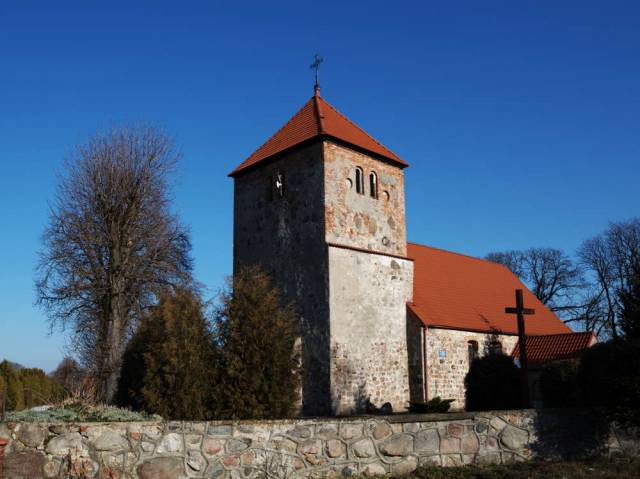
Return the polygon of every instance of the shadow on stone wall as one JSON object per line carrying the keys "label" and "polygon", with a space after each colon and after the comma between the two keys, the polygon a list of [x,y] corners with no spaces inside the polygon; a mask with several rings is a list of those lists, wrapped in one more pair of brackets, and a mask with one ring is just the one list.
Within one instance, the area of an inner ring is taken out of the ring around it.
{"label": "shadow on stone wall", "polygon": [[534,416],[533,425],[537,439],[531,446],[534,453],[538,456],[551,459],[576,459],[605,454],[611,449],[609,421],[600,413],[588,410],[562,409],[539,409]]}

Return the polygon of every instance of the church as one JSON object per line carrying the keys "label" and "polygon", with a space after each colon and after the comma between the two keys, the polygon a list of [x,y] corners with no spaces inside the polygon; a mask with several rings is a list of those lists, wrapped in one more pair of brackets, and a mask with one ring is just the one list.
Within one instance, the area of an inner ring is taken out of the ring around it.
{"label": "church", "polygon": [[406,241],[404,173],[409,164],[357,126],[324,99],[317,84],[313,95],[287,123],[228,175],[234,179],[234,270],[244,265],[259,265],[271,275],[286,301],[293,301],[301,317],[302,405],[303,415],[342,415],[363,412],[369,402],[377,406],[390,402],[394,411],[406,411],[410,401],[423,401],[437,396],[453,400],[452,409],[464,409],[464,378],[474,357],[497,352],[511,353],[518,342],[516,317],[505,313],[505,307],[514,304],[514,289],[524,289],[524,304],[535,309],[535,320],[527,321],[527,335],[542,338],[553,350],[563,350],[575,335],[558,317],[546,307],[506,268],[492,262]]}

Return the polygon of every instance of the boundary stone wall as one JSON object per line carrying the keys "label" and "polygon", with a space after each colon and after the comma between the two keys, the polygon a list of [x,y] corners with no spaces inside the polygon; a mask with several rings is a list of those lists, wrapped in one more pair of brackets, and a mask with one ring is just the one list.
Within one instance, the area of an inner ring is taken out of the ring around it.
{"label": "boundary stone wall", "polygon": [[587,455],[621,453],[638,454],[640,441],[611,428],[595,414],[587,411],[538,411],[527,410],[433,415],[402,415],[382,417],[358,417],[338,419],[310,419],[271,421],[211,422],[156,422],[57,424],[31,423],[0,423],[0,443],[4,443],[4,478],[107,478],[176,479],[183,478],[334,477],[361,474],[365,476],[408,473],[425,464],[448,466],[472,463],[500,463],[538,458],[573,458]]}

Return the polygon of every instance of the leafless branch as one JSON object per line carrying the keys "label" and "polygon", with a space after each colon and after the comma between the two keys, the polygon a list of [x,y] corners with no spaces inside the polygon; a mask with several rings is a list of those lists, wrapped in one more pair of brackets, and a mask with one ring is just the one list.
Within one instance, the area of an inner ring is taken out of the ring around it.
{"label": "leafless branch", "polygon": [[189,234],[171,210],[168,179],[180,157],[169,138],[161,131],[144,126],[116,128],[105,134],[99,134],[80,146],[66,163],[64,174],[60,177],[56,196],[51,208],[49,224],[44,233],[36,279],[37,301],[49,314],[51,327],[58,326],[70,332],[78,355],[88,369],[96,371],[100,398],[107,403],[115,393],[124,348],[141,312],[154,302],[159,289],[165,285],[189,283],[191,267]]}

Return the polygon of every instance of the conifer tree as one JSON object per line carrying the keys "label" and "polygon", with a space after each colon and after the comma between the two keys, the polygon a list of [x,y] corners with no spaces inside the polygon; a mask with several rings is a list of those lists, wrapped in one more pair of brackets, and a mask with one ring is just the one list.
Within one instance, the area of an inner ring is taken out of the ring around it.
{"label": "conifer tree", "polygon": [[25,395],[25,407],[28,407],[26,393],[31,395],[32,406],[55,403],[62,400],[64,396],[63,388],[52,378],[47,375],[44,371],[38,368],[24,368],[17,371],[18,378]]}
{"label": "conifer tree", "polygon": [[292,305],[282,305],[279,291],[272,283],[268,275],[256,267],[248,267],[238,271],[229,283],[227,289],[221,296],[221,304],[215,317],[216,337],[219,353],[220,375],[217,390],[219,401],[217,413],[219,417],[248,418],[270,418],[287,417],[294,414],[298,398],[299,378],[299,363],[295,349],[296,341],[299,335],[298,320]]}
{"label": "conifer tree", "polygon": [[0,362],[0,375],[3,379],[6,396],[6,406],[7,410],[20,410],[24,408],[24,391],[19,377],[17,373],[8,361],[6,360]]}
{"label": "conifer tree", "polygon": [[166,291],[161,294],[159,304],[151,309],[149,313],[142,321],[137,333],[130,343],[124,358],[118,397],[120,403],[161,415],[166,418],[200,420],[209,418],[213,381],[215,369],[213,337],[203,310],[204,306],[197,293],[189,289],[180,288],[173,291]]}

